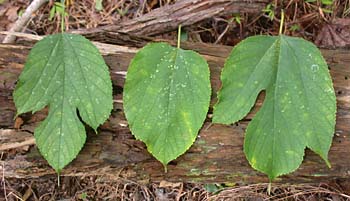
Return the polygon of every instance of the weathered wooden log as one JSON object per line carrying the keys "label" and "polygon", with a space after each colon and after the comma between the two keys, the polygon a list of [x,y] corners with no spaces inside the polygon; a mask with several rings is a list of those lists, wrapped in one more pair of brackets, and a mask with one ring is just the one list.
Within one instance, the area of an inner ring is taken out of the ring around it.
{"label": "weathered wooden log", "polygon": [[[194,145],[190,150],[168,165],[168,173],[164,173],[162,165],[153,158],[147,151],[143,143],[134,139],[129,130],[122,111],[121,91],[124,79],[123,75],[134,53],[128,49],[119,48],[115,51],[103,51],[105,60],[110,68],[110,72],[113,80],[115,105],[113,113],[106,123],[100,127],[98,137],[88,128],[88,138],[84,148],[75,160],[68,167],[63,170],[62,175],[112,175],[116,178],[120,176],[135,180],[154,181],[166,180],[173,181],[200,182],[223,182],[252,183],[269,181],[266,176],[255,171],[249,166],[242,150],[244,131],[252,116],[262,103],[262,97],[258,100],[255,108],[244,120],[230,126],[218,125],[211,125],[209,117],[203,127]],[[21,71],[30,47],[25,46],[0,44],[0,128],[0,150],[5,153],[2,158],[4,167],[0,167],[6,178],[27,178],[38,177],[54,173],[32,144],[34,128],[45,118],[47,111],[38,112],[33,115],[28,113],[20,116],[23,124],[19,121],[15,123],[14,118],[16,110],[11,95],[18,77]],[[275,182],[283,182],[314,183],[335,181],[347,181],[350,176],[350,82],[349,78],[350,74],[350,50],[321,50],[324,56],[328,62],[336,91],[338,107],[336,130],[329,156],[332,168],[328,168],[322,159],[310,151],[306,151],[305,160],[299,169],[294,173],[278,178]],[[219,75],[225,59],[231,51],[231,47],[202,44],[188,44],[184,43],[182,47],[196,50],[206,58],[210,66],[212,87],[214,92],[213,99],[220,86]]]}
{"label": "weathered wooden log", "polygon": [[75,33],[83,34],[89,38],[94,37],[100,33],[104,33],[107,31],[134,34],[141,36],[151,36],[174,30],[181,24],[184,26],[195,24],[203,20],[215,16],[236,13],[258,13],[270,2],[267,0],[194,0],[179,0],[175,4],[163,6],[137,18],[128,20],[115,25],[109,25],[102,27],[87,30],[73,31]]}

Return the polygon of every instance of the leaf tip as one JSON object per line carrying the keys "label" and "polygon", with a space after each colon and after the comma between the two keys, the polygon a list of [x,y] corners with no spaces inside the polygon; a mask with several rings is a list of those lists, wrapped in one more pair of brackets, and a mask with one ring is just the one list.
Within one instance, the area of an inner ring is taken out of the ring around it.
{"label": "leaf tip", "polygon": [[326,164],[328,168],[332,168],[330,161],[328,159],[324,159]]}
{"label": "leaf tip", "polygon": [[20,113],[17,112],[14,117],[13,120],[15,121],[20,114]]}
{"label": "leaf tip", "polygon": [[319,154],[320,156],[325,162],[328,168],[331,168],[332,167],[327,155],[327,153],[325,154]]}
{"label": "leaf tip", "polygon": [[[49,163],[53,169],[54,169],[58,176],[59,176],[63,168],[59,167],[59,164],[56,168],[56,165],[52,165]],[[45,157],[45,159],[46,159],[46,158]]]}
{"label": "leaf tip", "polygon": [[212,122],[210,123],[216,124],[220,124],[229,125],[233,123],[234,122],[229,122],[224,120],[216,115],[213,115]]}
{"label": "leaf tip", "polygon": [[216,114],[215,109],[215,105],[214,108],[212,119],[212,123],[219,124],[217,123],[222,123],[222,121],[220,121],[220,119],[219,115]]}
{"label": "leaf tip", "polygon": [[212,121],[214,123],[218,123],[218,116],[220,115],[217,115],[217,111],[216,104],[213,106]]}
{"label": "leaf tip", "polygon": [[[276,179],[278,176],[278,175],[271,173],[267,173],[268,175],[270,185],[271,185],[272,181]],[[271,187],[272,186],[270,186],[270,187]]]}
{"label": "leaf tip", "polygon": [[215,122],[215,124],[219,123],[219,122],[216,117],[216,116],[213,115],[212,122],[210,122],[214,124]]}
{"label": "leaf tip", "polygon": [[14,117],[14,120],[20,115],[24,113],[26,111],[24,111],[19,107],[16,105],[16,113]]}

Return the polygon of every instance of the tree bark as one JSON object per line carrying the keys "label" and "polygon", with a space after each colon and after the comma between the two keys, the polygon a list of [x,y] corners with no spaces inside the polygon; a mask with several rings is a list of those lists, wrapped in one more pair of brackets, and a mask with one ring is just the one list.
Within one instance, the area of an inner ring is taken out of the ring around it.
{"label": "tree bark", "polygon": [[[253,170],[249,165],[243,153],[243,140],[245,128],[262,103],[263,97],[259,98],[255,107],[249,115],[243,120],[230,126],[226,126],[217,124],[211,125],[209,116],[195,143],[190,150],[168,165],[168,173],[164,173],[162,165],[148,153],[143,143],[134,139],[127,127],[127,123],[122,111],[122,89],[124,81],[124,75],[134,51],[116,47],[114,51],[101,50],[109,67],[114,86],[114,95],[115,103],[113,113],[106,123],[100,127],[98,137],[88,128],[88,139],[83,149],[76,159],[67,167],[63,170],[62,175],[112,175],[116,180],[119,176],[134,180],[153,181],[167,180],[172,181],[199,182],[225,182],[248,183],[268,182],[268,177]],[[0,150],[5,153],[2,158],[3,162],[0,172],[4,172],[5,178],[31,178],[55,174],[33,145],[33,135],[34,129],[47,115],[47,109],[34,114],[28,113],[20,116],[21,120],[13,121],[16,111],[11,95],[30,48],[29,46],[11,45],[0,44],[0,128]],[[314,183],[335,181],[347,181],[350,175],[350,82],[349,78],[350,72],[348,66],[350,55],[350,50],[321,50],[329,65],[337,96],[337,104],[338,108],[336,130],[329,156],[333,168],[328,168],[322,159],[307,149],[304,162],[296,172],[279,178],[274,182],[293,183]],[[231,47],[205,44],[183,43],[182,47],[186,49],[192,49],[198,52],[207,59],[210,67],[213,92],[212,104],[215,102],[216,93],[220,86],[219,76],[225,59],[231,51]]]}
{"label": "tree bark", "polygon": [[125,21],[115,25],[110,25],[93,29],[73,31],[75,33],[83,34],[89,38],[91,37],[95,37],[99,34],[103,34],[107,31],[134,34],[141,36],[151,36],[175,30],[180,24],[184,26],[196,24],[201,21],[215,16],[236,13],[258,13],[270,2],[267,0],[194,0],[179,0],[175,4],[163,6],[137,18]]}

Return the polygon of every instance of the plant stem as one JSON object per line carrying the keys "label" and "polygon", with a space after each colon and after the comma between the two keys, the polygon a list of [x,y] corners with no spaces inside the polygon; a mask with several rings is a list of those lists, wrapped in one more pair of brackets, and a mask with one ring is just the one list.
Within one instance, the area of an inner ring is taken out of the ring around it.
{"label": "plant stem", "polygon": [[61,3],[63,7],[63,15],[61,12],[61,32],[63,33],[65,30],[65,0],[61,0]]}
{"label": "plant stem", "polygon": [[279,35],[283,34],[282,33],[284,24],[284,16],[285,18],[284,14],[284,10],[282,8],[281,13],[281,18],[280,22]]}
{"label": "plant stem", "polygon": [[164,165],[163,163],[164,171],[165,173],[169,172],[167,170],[167,165]]}
{"label": "plant stem", "polygon": [[177,48],[180,48],[181,36],[181,23],[178,27],[178,35],[177,44]]}
{"label": "plant stem", "polygon": [[57,182],[59,188],[60,186],[60,175],[61,174],[57,173]]}
{"label": "plant stem", "polygon": [[64,16],[61,16],[61,31],[62,33],[66,30],[65,29],[64,26],[65,28],[64,21]]}

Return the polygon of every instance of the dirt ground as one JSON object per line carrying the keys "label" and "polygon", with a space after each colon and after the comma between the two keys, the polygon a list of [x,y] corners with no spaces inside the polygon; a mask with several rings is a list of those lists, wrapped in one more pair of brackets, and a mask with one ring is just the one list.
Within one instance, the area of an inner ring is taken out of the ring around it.
{"label": "dirt ground", "polygon": [[[80,177],[61,177],[59,187],[56,174],[42,178],[34,178],[29,180],[17,179],[1,179],[0,186],[0,200],[149,200],[296,200],[350,200],[350,186],[340,186],[336,184],[298,185],[276,184],[272,186],[271,193],[267,193],[268,184],[243,185],[227,184],[209,184],[173,183],[164,181],[160,183],[147,183],[140,181],[131,181],[121,178],[119,182],[110,182],[108,178],[92,176]],[[345,48],[350,46],[350,0],[319,1],[289,0],[282,1],[272,0],[262,12],[251,14],[226,15],[210,18],[197,24],[185,27],[189,41],[220,44],[233,46],[243,39],[251,35],[262,34],[277,35],[280,24],[281,8],[284,8],[286,16],[285,27],[285,34],[302,37],[315,43],[320,47],[335,48]],[[66,25],[69,30],[100,27],[106,25],[115,24],[123,20],[136,18],[162,6],[175,3],[176,0],[104,0],[100,11],[96,8],[94,0],[79,1],[75,0],[66,1],[69,15],[66,19]],[[23,28],[23,32],[41,35],[45,35],[60,32],[60,19],[59,15],[50,16],[50,10],[55,2],[51,0],[34,14],[27,26]],[[28,6],[31,1],[23,0],[0,0],[0,31],[8,30]],[[172,32],[154,36],[158,38],[175,39],[177,32]],[[4,39],[4,35],[0,35],[0,40]]]}

